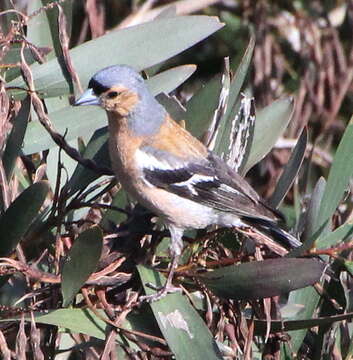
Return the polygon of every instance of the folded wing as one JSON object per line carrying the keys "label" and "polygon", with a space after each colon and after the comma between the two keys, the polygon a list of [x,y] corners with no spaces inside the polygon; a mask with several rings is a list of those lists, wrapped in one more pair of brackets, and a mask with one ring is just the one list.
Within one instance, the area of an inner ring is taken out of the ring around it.
{"label": "folded wing", "polygon": [[219,158],[210,152],[207,158],[186,160],[182,158],[174,156],[162,150],[155,149],[150,146],[145,146],[139,150],[140,168],[142,169],[145,181],[153,185],[220,211],[234,213],[235,215],[272,221],[276,220],[275,213],[261,203],[257,194],[244,179],[231,169]]}

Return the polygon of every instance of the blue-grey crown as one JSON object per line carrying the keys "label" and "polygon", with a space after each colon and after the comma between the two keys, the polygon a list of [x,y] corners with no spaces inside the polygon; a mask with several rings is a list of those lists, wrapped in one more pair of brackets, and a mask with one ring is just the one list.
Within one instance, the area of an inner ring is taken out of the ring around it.
{"label": "blue-grey crown", "polygon": [[113,86],[120,85],[130,89],[138,92],[139,89],[145,86],[144,81],[142,77],[136,70],[129,66],[125,65],[114,65],[105,68],[96,73],[91,79],[88,85],[88,87],[92,89],[96,95],[99,95]]}

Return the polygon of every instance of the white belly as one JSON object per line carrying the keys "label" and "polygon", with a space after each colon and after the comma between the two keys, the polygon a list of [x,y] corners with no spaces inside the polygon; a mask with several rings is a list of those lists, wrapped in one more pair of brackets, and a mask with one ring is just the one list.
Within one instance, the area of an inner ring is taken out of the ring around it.
{"label": "white belly", "polygon": [[181,197],[162,189],[145,188],[143,194],[137,194],[136,199],[138,201],[147,208],[148,208],[155,213],[160,216],[165,223],[175,225],[181,228],[192,228],[196,229],[200,228],[204,228],[212,224],[217,223],[218,216],[213,209]]}

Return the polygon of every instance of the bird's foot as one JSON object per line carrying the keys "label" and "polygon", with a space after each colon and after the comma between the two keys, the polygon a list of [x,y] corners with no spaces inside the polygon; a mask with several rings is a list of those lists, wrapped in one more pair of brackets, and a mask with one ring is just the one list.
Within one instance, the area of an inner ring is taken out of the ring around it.
{"label": "bird's foot", "polygon": [[156,293],[150,295],[140,296],[138,301],[139,305],[140,305],[145,302],[150,303],[157,301],[163,298],[167,295],[172,293],[181,292],[182,292],[182,288],[175,287],[171,284],[167,284],[162,287],[156,287],[154,284],[148,283],[145,285],[157,291]]}

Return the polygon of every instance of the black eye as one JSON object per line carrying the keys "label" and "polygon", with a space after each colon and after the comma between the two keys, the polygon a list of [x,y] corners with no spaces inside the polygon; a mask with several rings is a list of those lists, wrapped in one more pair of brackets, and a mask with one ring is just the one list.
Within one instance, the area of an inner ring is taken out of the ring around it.
{"label": "black eye", "polygon": [[111,91],[107,93],[107,97],[111,99],[115,98],[120,94],[116,91]]}

